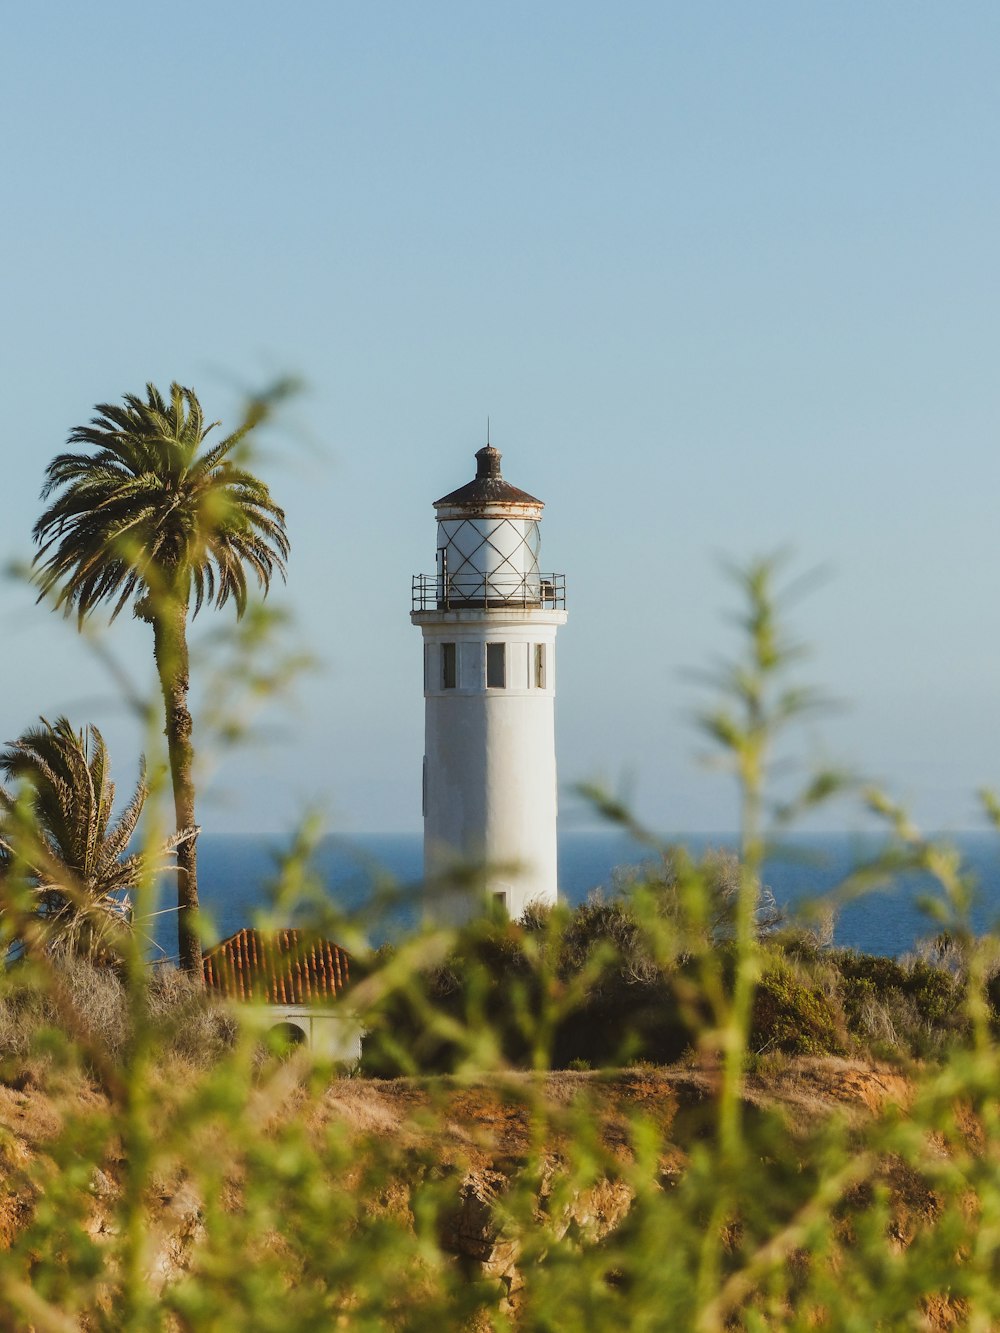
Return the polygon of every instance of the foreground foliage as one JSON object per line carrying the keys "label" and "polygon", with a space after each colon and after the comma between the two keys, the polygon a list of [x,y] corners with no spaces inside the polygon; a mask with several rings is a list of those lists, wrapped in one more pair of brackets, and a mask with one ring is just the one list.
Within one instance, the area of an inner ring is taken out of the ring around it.
{"label": "foreground foliage", "polygon": [[[488,919],[460,933],[430,927],[372,959],[349,1000],[371,1031],[367,1058],[392,1071],[447,1067],[449,1074],[383,1082],[340,1078],[304,1057],[263,1052],[249,1024],[232,1030],[196,991],[167,995],[128,934],[102,991],[38,948],[0,979],[0,1156],[0,1310],[8,1327],[156,1330],[415,1329],[904,1329],[1000,1326],[1000,1050],[995,1036],[996,947],[967,928],[971,885],[953,850],[922,838],[882,796],[868,798],[890,827],[889,851],[857,879],[918,867],[937,881],[938,958],[897,962],[832,950],[806,929],[770,920],[759,884],[767,831],[837,788],[836,775],[823,773],[770,809],[764,782],[770,745],[812,698],[784,681],[795,654],[776,624],[772,568],[765,563],[745,573],[747,652],[704,722],[736,769],[744,798],[741,858],[729,867],[670,854],[669,872],[636,876],[623,897],[593,902],[576,914],[533,914],[520,926]],[[357,926],[313,896],[315,929],[358,949]],[[675,1058],[672,1069],[552,1073],[558,1064]],[[310,895],[303,848],[284,868],[283,885]],[[187,1024],[216,1033],[201,1054],[178,1039]],[[29,1133],[25,1126],[41,1098],[59,1111]],[[153,883],[140,885],[141,910],[152,910]],[[122,1022],[101,1023],[109,1004]],[[21,1047],[3,1032],[29,1033]]]}

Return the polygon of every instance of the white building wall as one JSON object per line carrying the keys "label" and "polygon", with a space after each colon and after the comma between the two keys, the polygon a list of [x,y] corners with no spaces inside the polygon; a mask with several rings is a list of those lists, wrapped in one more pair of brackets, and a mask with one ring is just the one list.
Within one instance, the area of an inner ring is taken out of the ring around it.
{"label": "white building wall", "polygon": [[298,1005],[261,1005],[239,1004],[238,1011],[241,1017],[254,1023],[264,1032],[286,1022],[301,1032],[310,1051],[319,1059],[354,1066],[360,1061],[363,1030],[357,1017],[338,1002],[335,1008]]}
{"label": "white building wall", "polygon": [[[486,865],[486,892],[504,895],[508,912],[516,919],[533,900],[554,905],[557,894],[557,782],[554,739],[555,635],[567,614],[561,610],[505,609],[416,612],[413,617],[424,633],[426,714],[424,783],[425,871],[430,881],[457,865]],[[501,689],[486,686],[486,660],[488,643],[505,644],[506,683]],[[472,892],[453,893],[441,906],[441,914],[454,922],[466,919],[480,906]],[[456,686],[444,689],[441,644],[456,644]],[[535,682],[535,646],[544,646],[544,684]]]}

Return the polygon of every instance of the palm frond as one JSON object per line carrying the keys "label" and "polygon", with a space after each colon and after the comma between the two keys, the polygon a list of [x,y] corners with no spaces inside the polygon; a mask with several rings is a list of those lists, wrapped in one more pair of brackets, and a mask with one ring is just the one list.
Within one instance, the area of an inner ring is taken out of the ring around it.
{"label": "palm frond", "polygon": [[57,456],[48,467],[41,499],[48,502],[32,531],[38,549],[33,563],[40,598],[50,597],[56,607],[82,620],[105,603],[113,620],[125,606],[165,593],[188,596],[192,615],[209,603],[220,607],[232,599],[240,616],[246,608],[246,565],[265,594],[275,573],[284,578],[289,549],[284,512],[272,499],[266,484],[230,457],[250,427],[243,427],[206,449],[205,440],[219,423],[207,423],[195,391],[173,382],[168,399],[150,382],[144,397],[126,393],[121,404],[99,404],[89,424],[71,429],[68,444],[87,446],[92,452],[66,452]]}
{"label": "palm frond", "polygon": [[[136,831],[148,791],[144,762],[132,797],[116,819],[114,815],[115,788],[110,775],[110,761],[104,738],[93,724],[78,733],[64,716],[51,723],[43,718],[0,752],[0,774],[15,787],[0,787],[0,870],[9,873],[16,864],[34,886],[35,916],[41,920],[49,946],[104,958],[112,932],[123,927],[122,895],[136,888],[149,869],[145,854],[127,851]],[[160,852],[159,860],[175,845],[173,838]]]}

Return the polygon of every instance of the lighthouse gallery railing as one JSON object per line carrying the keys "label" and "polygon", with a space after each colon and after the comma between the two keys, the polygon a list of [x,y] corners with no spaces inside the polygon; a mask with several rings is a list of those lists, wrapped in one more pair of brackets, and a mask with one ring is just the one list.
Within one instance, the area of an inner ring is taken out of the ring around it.
{"label": "lighthouse gallery railing", "polygon": [[466,572],[446,577],[439,573],[414,575],[412,581],[412,610],[417,611],[521,607],[533,609],[566,609],[565,575],[554,573],[533,573],[524,577],[511,576],[510,572],[498,572],[491,576],[473,575]]}

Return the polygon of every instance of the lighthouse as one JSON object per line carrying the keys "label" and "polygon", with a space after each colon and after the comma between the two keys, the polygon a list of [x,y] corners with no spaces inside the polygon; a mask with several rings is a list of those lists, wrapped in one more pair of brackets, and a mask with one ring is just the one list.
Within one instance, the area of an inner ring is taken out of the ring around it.
{"label": "lighthouse", "polygon": [[[476,452],[477,471],[474,480],[434,502],[437,521],[436,572],[414,577],[411,621],[422,630],[425,709],[425,749],[423,769],[424,860],[428,882],[438,882],[457,866],[484,866],[486,894],[516,919],[530,903],[555,904],[557,893],[557,786],[554,735],[556,629],[566,621],[564,576],[540,572],[540,524],[543,502],[508,483],[501,474],[501,454],[489,445]],[[455,889],[443,898],[443,914],[456,924],[468,919],[482,903],[474,890]]]}

